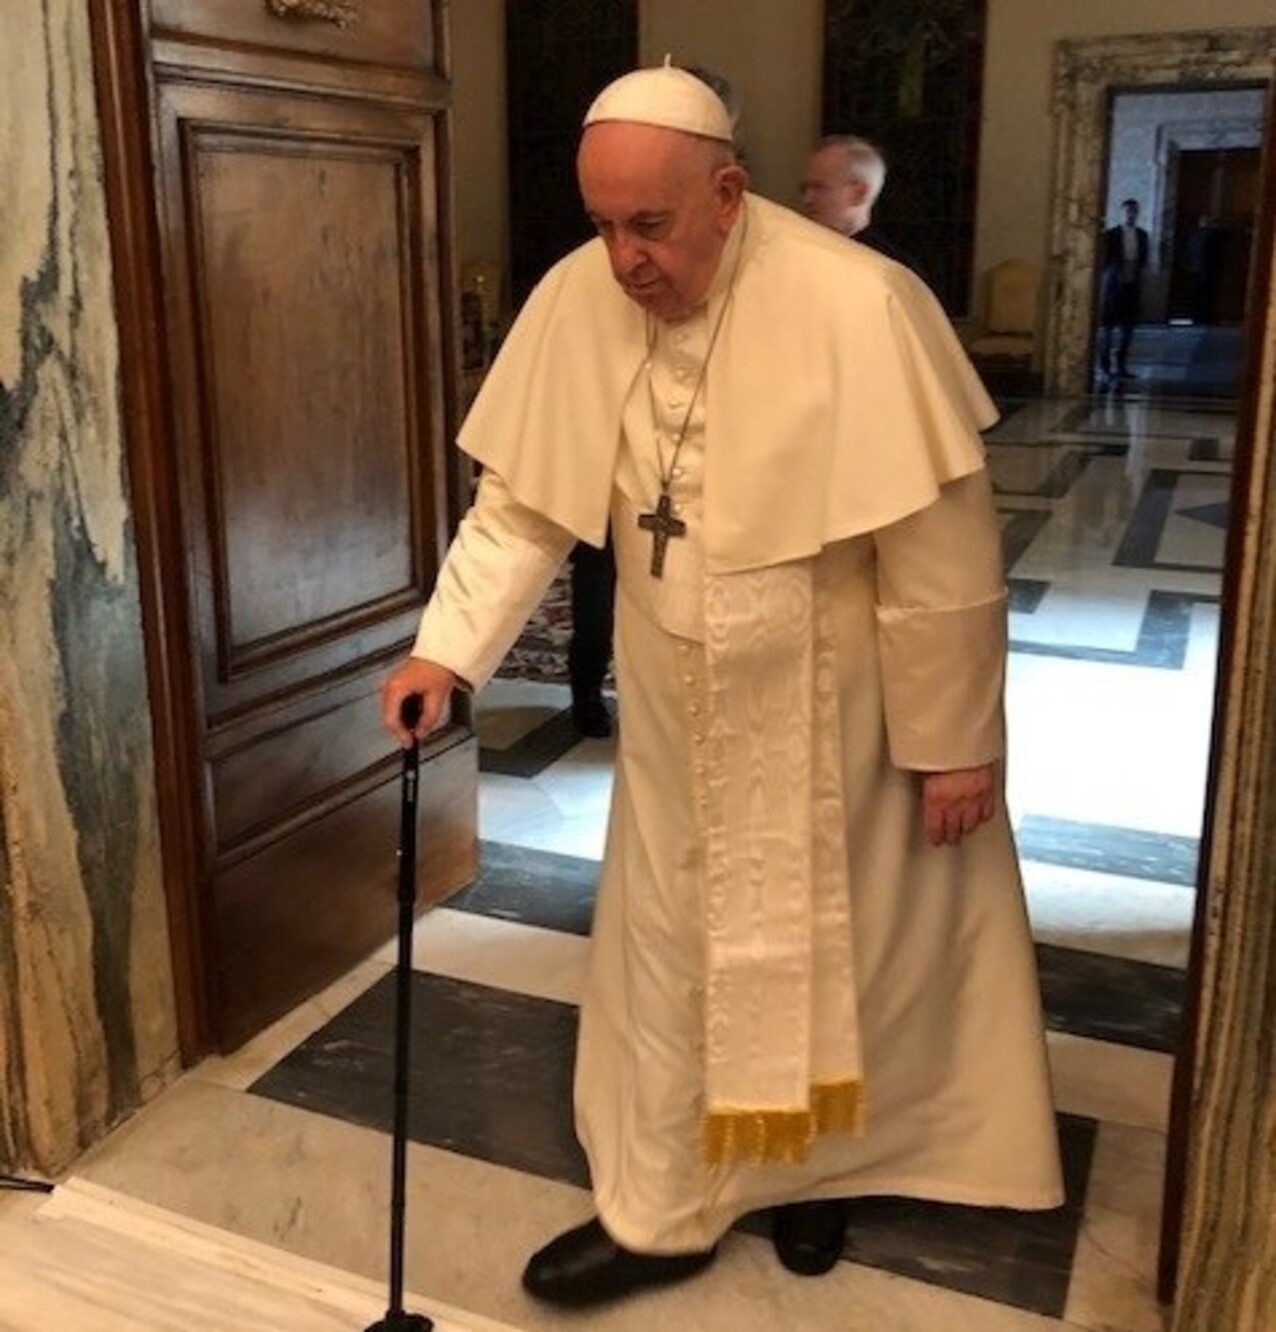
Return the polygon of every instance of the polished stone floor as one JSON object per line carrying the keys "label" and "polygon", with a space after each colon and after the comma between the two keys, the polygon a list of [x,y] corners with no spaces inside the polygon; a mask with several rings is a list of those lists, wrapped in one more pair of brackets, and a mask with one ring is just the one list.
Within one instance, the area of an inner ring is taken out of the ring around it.
{"label": "polished stone floor", "polygon": [[[1040,967],[1069,1196],[1065,1209],[1039,1217],[882,1200],[857,1207],[844,1262],[816,1282],[780,1270],[759,1224],[732,1233],[715,1268],[688,1285],[580,1318],[542,1311],[523,1297],[517,1279],[528,1251],[590,1211],[568,1106],[572,1040],[611,777],[611,741],[578,741],[568,724],[564,686],[499,679],[481,695],[483,874],[474,887],[418,924],[414,958],[418,1048],[410,1155],[408,1284],[447,1329],[502,1324],[531,1331],[577,1325],[621,1330],[663,1324],[706,1332],[791,1328],[865,1332],[1155,1332],[1163,1316],[1152,1298],[1171,1062],[1181,1006],[1204,795],[1234,419],[1221,404],[1112,395],[1088,400],[1012,402],[988,438],[1013,592],[1009,788]],[[207,1060],[80,1162],[78,1172],[91,1186],[374,1283],[384,1276],[391,950],[385,949],[230,1058]],[[41,1254],[54,1285],[60,1232],[30,1195],[0,1195],[0,1250]],[[12,1288],[0,1279],[0,1329],[43,1326],[13,1306]],[[117,1283],[137,1258],[105,1248],[90,1261]],[[92,1298],[93,1272],[78,1269],[81,1300]],[[207,1318],[202,1327],[269,1326]]]}

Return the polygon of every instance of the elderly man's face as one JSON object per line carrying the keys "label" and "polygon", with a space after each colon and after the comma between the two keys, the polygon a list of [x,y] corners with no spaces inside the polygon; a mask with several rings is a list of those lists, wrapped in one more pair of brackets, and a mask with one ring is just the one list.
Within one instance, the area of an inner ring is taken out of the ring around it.
{"label": "elderly man's face", "polygon": [[661,127],[623,122],[603,122],[591,126],[584,132],[578,157],[578,174],[585,207],[606,246],[614,276],[627,295],[651,314],[666,320],[683,316],[704,297],[715,275],[727,237],[739,209],[745,178],[740,167],[722,164],[721,148],[709,141]]}
{"label": "elderly man's face", "polygon": [[850,176],[845,152],[831,146],[811,152],[802,178],[801,191],[803,210],[809,218],[827,227],[845,234],[851,234],[857,219],[857,211],[865,200],[867,189],[865,183]]}

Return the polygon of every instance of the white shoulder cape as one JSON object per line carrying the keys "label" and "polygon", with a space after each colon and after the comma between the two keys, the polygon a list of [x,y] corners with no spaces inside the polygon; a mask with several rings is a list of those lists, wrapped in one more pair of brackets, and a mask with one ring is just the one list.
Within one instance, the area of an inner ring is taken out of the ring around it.
{"label": "white shoulder cape", "polygon": [[[704,544],[708,572],[730,573],[814,555],[826,544],[883,527],[934,502],[943,484],[978,470],[985,462],[979,435],[998,415],[936,300],[907,269],[757,196],[749,195],[737,226],[746,224],[736,288],[707,372]],[[459,443],[474,459],[498,472],[519,501],[595,546],[604,542],[624,402],[646,354],[644,313],[615,284],[601,240],[591,240],[558,262],[527,299],[463,426]]]}

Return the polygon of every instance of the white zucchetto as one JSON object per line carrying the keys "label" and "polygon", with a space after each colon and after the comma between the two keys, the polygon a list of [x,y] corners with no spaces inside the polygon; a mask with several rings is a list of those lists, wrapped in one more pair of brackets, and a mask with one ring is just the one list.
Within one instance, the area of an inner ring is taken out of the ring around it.
{"label": "white zucchetto", "polygon": [[620,77],[603,89],[591,105],[582,123],[586,127],[599,122],[620,121],[659,126],[730,143],[733,138],[731,119],[726,107],[714,91],[697,76],[672,65],[667,57],[664,66],[637,70]]}

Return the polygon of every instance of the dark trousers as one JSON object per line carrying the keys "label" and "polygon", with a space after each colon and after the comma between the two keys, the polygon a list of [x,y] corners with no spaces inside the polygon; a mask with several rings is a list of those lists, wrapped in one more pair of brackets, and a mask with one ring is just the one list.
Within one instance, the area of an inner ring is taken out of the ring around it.
{"label": "dark trousers", "polygon": [[568,652],[568,665],[573,701],[597,693],[601,688],[611,661],[615,588],[615,565],[610,537],[601,551],[585,543],[577,543],[572,556],[571,581],[573,631]]}
{"label": "dark trousers", "polygon": [[[1100,369],[1107,373],[1125,373],[1128,369],[1128,354],[1139,312],[1139,283],[1118,282],[1113,283],[1104,303],[1102,325],[1099,331],[1097,351]],[[1115,367],[1112,359],[1115,350]]]}

